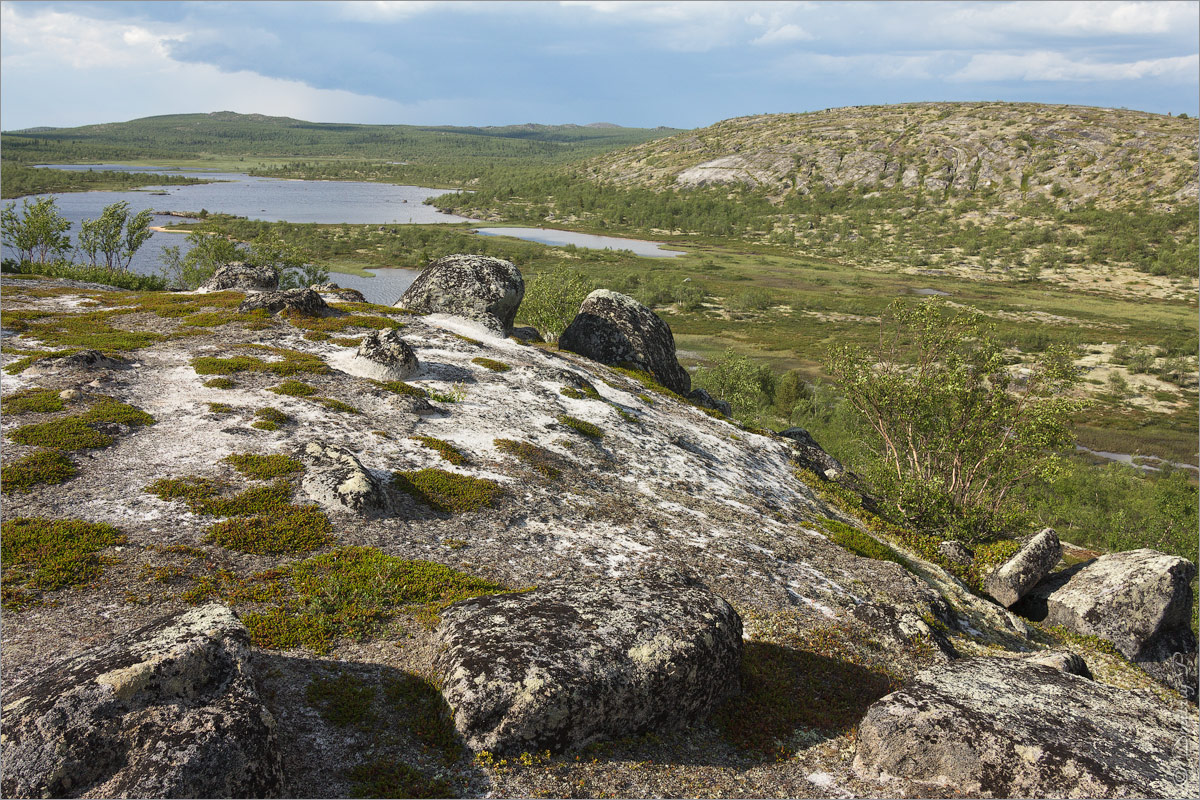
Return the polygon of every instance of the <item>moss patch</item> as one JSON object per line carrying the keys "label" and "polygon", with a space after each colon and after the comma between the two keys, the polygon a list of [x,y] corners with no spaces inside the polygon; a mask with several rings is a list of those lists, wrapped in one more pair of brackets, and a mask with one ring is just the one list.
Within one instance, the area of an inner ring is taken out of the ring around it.
{"label": "moss patch", "polygon": [[281,454],[267,455],[261,455],[248,453],[234,453],[223,459],[242,474],[248,477],[260,480],[265,480],[304,471],[304,465],[296,459]]}
{"label": "moss patch", "polygon": [[267,361],[257,356],[241,355],[225,358],[203,356],[193,358],[191,364],[198,375],[232,375],[241,372],[261,372],[274,374],[283,377],[289,377],[300,374],[328,374],[331,370],[320,357],[299,351],[260,345],[246,344],[241,347],[252,349],[276,356],[274,360]]}
{"label": "moss patch", "polygon": [[20,373],[40,360],[68,356],[80,351],[81,347],[58,350],[40,350],[31,352],[4,367],[6,374],[15,375]]}
{"label": "moss patch", "polygon": [[236,388],[237,383],[231,379],[222,377],[207,380],[203,385],[210,388],[215,388],[225,390]]}
{"label": "moss patch", "polygon": [[286,315],[287,320],[294,326],[310,332],[324,334],[327,338],[329,334],[342,332],[350,328],[359,328],[380,330],[405,328],[404,323],[380,316],[351,315],[339,316],[317,317],[295,315]]}
{"label": "moss patch", "polygon": [[0,483],[5,494],[16,492],[28,492],[36,485],[57,485],[65,482],[77,474],[76,468],[69,458],[57,450],[42,450],[12,462],[0,469]]}
{"label": "moss patch", "polygon": [[445,460],[453,465],[460,466],[466,464],[468,460],[464,454],[448,442],[429,436],[412,436],[411,439],[430,449],[434,450],[440,454]]}
{"label": "moss patch", "polygon": [[106,396],[102,396],[97,398],[91,407],[79,417],[85,422],[108,422],[117,423],[132,427],[146,426],[155,424],[156,420],[148,413],[129,404],[118,401],[114,398]]}
{"label": "moss patch", "polygon": [[296,397],[308,397],[316,394],[317,390],[312,386],[303,382],[294,380],[289,380],[267,390],[280,395]]}
{"label": "moss patch", "polygon": [[241,615],[256,646],[284,649],[302,646],[323,653],[340,637],[364,640],[376,632],[398,609],[421,610],[432,615],[451,604],[467,598],[509,591],[506,587],[431,562],[407,560],[383,554],[375,548],[346,547],[254,576],[228,595],[231,602],[270,602],[270,609]]}
{"label": "moss patch", "polygon": [[511,365],[493,359],[482,357],[477,357],[472,359],[472,363],[482,366],[494,372],[502,373],[512,370]]}
{"label": "moss patch", "polygon": [[168,478],[160,479],[142,489],[146,492],[152,494],[163,500],[184,500],[193,513],[204,513],[205,503],[220,493],[222,486],[211,479],[198,476],[185,476],[178,478]]}
{"label": "moss patch", "polygon": [[492,507],[503,494],[503,488],[493,480],[481,479],[433,468],[394,473],[393,482],[396,488],[407,493],[435,510],[449,513],[471,511]]}
{"label": "moss patch", "polygon": [[425,398],[428,394],[424,389],[412,385],[402,381],[371,381],[376,385],[389,391],[400,395]]}
{"label": "moss patch", "polygon": [[76,520],[55,520],[43,518],[17,518],[5,520],[0,528],[3,546],[0,550],[0,563],[4,568],[0,584],[3,607],[12,611],[40,602],[43,593],[69,587],[85,585],[102,575],[103,561],[97,554],[105,548],[126,542],[126,537],[113,526]]}
{"label": "moss patch", "polygon": [[268,513],[249,517],[240,517],[216,524],[209,528],[205,539],[228,549],[251,554],[274,555],[309,552],[333,544],[335,540],[330,523],[325,514],[315,507],[287,505]]}
{"label": "moss patch", "polygon": [[328,409],[342,413],[357,414],[362,414],[360,410],[348,404],[333,398],[317,396],[312,398],[312,400],[319,403]]}
{"label": "moss patch", "polygon": [[500,451],[516,457],[528,466],[551,480],[556,479],[561,475],[561,469],[556,465],[559,459],[554,453],[529,442],[504,439],[495,439],[494,444]]}
{"label": "moss patch", "polygon": [[58,420],[19,427],[9,433],[9,438],[20,444],[67,450],[102,448],[110,445],[116,440],[113,436],[96,431],[78,417],[69,417]]}
{"label": "moss patch", "polygon": [[565,386],[560,389],[560,393],[568,398],[579,399],[601,400],[603,399],[594,387],[589,385],[582,388],[578,388],[571,386]]}
{"label": "moss patch", "polygon": [[830,539],[839,545],[860,556],[877,560],[891,561],[907,568],[907,562],[891,548],[858,529],[832,519],[823,519],[820,524]]}
{"label": "moss patch", "polygon": [[362,798],[441,798],[453,796],[453,790],[450,784],[442,779],[429,777],[422,772],[408,765],[392,759],[378,759],[357,765],[349,770],[348,774],[354,783],[351,796]]}
{"label": "moss patch", "polygon": [[63,410],[65,406],[63,401],[55,390],[39,388],[33,388],[14,393],[2,399],[2,407],[3,413],[10,415],[29,413],[50,413]]}
{"label": "moss patch", "polygon": [[210,402],[208,404],[209,412],[217,414],[229,414],[233,413],[235,409],[231,405],[220,402]]}
{"label": "moss patch", "polygon": [[604,437],[604,433],[600,428],[592,423],[565,414],[559,416],[558,422],[563,425],[570,428],[587,437],[598,440]]}
{"label": "moss patch", "polygon": [[51,346],[66,348],[94,349],[109,354],[139,349],[163,340],[165,336],[159,333],[130,331],[115,327],[110,323],[114,318],[130,314],[131,309],[110,309],[83,313],[66,313],[11,311],[5,313],[5,327],[17,333],[31,336]]}

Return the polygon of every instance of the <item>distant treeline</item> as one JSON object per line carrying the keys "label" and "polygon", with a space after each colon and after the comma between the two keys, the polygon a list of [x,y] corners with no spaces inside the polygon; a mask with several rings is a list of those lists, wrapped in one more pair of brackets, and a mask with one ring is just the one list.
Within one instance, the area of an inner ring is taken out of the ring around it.
{"label": "distant treeline", "polygon": [[151,185],[187,185],[210,182],[192,177],[146,173],[135,173],[101,170],[78,171],[31,167],[16,163],[4,161],[0,174],[0,194],[5,200],[35,194],[97,190],[124,190]]}

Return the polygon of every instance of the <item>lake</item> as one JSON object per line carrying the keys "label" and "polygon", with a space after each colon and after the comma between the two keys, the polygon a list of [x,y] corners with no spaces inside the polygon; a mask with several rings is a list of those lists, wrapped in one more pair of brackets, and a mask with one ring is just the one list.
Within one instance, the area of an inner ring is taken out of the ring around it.
{"label": "lake", "polygon": [[474,229],[476,233],[487,236],[506,236],[556,246],[572,245],[592,249],[628,250],[639,256],[665,258],[686,255],[686,252],[666,250],[662,243],[565,231],[553,229],[518,227],[490,227]]}

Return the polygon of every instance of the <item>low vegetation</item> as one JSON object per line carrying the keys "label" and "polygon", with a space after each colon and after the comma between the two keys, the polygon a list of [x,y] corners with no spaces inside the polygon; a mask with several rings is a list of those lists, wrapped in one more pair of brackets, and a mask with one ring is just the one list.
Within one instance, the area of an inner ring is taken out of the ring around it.
{"label": "low vegetation", "polygon": [[592,423],[565,414],[559,416],[558,420],[559,424],[571,429],[584,436],[590,439],[598,440],[603,438],[604,434],[601,428]]}
{"label": "low vegetation", "polygon": [[546,478],[553,480],[558,478],[561,474],[561,469],[558,463],[560,459],[550,451],[529,442],[504,439],[494,439],[494,445],[502,452],[513,456]]}
{"label": "low vegetation", "polygon": [[72,461],[63,453],[57,450],[42,450],[10,462],[0,469],[0,484],[5,494],[17,492],[26,493],[30,491],[36,486],[62,484],[77,474],[77,469]]}
{"label": "low vegetation", "polygon": [[18,517],[5,520],[0,527],[4,544],[0,551],[0,562],[4,568],[0,584],[3,596],[3,607],[7,610],[17,610],[40,602],[45,593],[65,588],[85,585],[100,577],[106,560],[98,554],[108,547],[124,543],[127,539],[119,530],[109,525],[78,520]]}
{"label": "low vegetation", "polygon": [[417,435],[410,438],[427,448],[434,450],[445,460],[454,466],[461,466],[468,463],[468,459],[458,448],[446,441],[429,436]]}
{"label": "low vegetation", "polygon": [[422,503],[437,511],[448,513],[475,511],[494,506],[504,494],[503,488],[496,482],[434,468],[426,468],[421,470],[396,472],[393,476],[393,485]]}

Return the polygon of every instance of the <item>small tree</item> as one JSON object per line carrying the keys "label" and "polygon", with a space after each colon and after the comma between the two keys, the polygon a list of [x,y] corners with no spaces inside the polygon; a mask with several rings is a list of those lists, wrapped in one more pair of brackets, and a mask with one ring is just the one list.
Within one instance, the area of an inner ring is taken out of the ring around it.
{"label": "small tree", "polygon": [[556,341],[577,314],[581,304],[591,290],[590,283],[579,273],[560,266],[537,274],[529,281],[519,310],[519,320],[536,328],[547,341]]}
{"label": "small tree", "polygon": [[150,224],[152,220],[152,212],[146,209],[131,216],[128,202],[120,201],[104,208],[99,218],[84,220],[81,225],[78,248],[80,252],[87,256],[93,267],[102,265],[109,270],[127,270],[134,255],[151,236]]}
{"label": "small tree", "polygon": [[27,199],[22,202],[22,214],[18,216],[15,202],[6,205],[0,215],[0,225],[4,244],[15,250],[19,262],[31,262],[35,260],[42,264],[64,257],[71,249],[69,233],[71,223],[62,216],[57,207],[55,198],[50,196],[37,199],[32,203]]}
{"label": "small tree", "polygon": [[693,382],[713,395],[729,403],[736,415],[743,417],[753,414],[772,400],[775,390],[776,376],[766,364],[756,365],[749,357],[735,353],[732,349],[727,349],[724,353],[714,358],[710,367],[703,367],[697,370]]}
{"label": "small tree", "polygon": [[997,532],[1015,520],[1010,501],[1016,487],[1051,477],[1058,467],[1057,451],[1074,443],[1068,419],[1084,405],[1064,395],[1079,379],[1068,349],[1049,347],[1032,366],[1014,373],[992,332],[974,309],[951,315],[936,298],[916,305],[894,302],[881,320],[878,344],[872,350],[838,345],[830,350],[825,367],[874,434],[872,445],[877,460],[872,478],[910,524],[927,529],[957,527],[967,536]]}
{"label": "small tree", "polygon": [[285,243],[276,236],[263,236],[248,244],[233,241],[221,235],[192,231],[187,238],[189,249],[185,255],[178,245],[164,248],[160,272],[174,285],[188,291],[201,285],[220,267],[236,262],[270,267],[279,275],[281,288],[293,288],[328,282],[327,268],[310,263],[306,254],[302,249]]}

